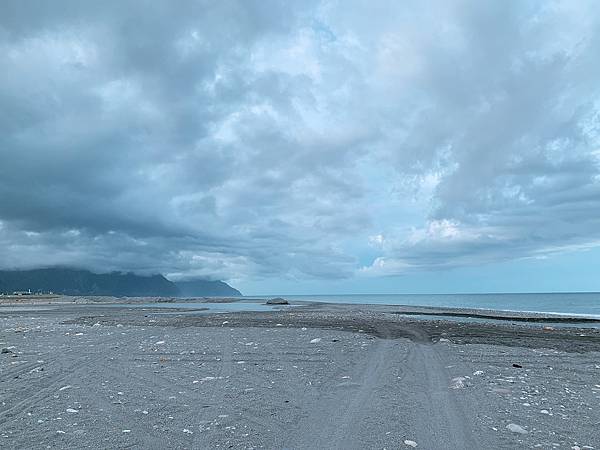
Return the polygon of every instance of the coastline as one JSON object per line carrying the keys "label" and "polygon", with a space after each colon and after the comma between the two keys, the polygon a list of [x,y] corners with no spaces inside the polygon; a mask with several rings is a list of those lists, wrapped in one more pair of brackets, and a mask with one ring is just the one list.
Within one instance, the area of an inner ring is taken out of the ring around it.
{"label": "coastline", "polygon": [[[398,304],[360,303],[329,302],[313,300],[303,300],[291,299],[288,304],[292,306],[336,308],[340,307],[345,308],[361,307],[380,312],[393,312],[397,314],[418,316],[477,318],[495,320],[538,323],[552,322],[559,323],[595,323],[600,324],[600,315],[575,313],[508,309],[500,309],[465,307],[456,307]],[[174,309],[181,309],[185,308],[184,304],[189,304],[190,309],[196,308],[195,304],[231,304],[236,303],[257,304],[263,304],[271,297],[134,297],[86,296],[47,295],[42,296],[0,296],[0,307],[36,306],[101,305],[127,306],[146,305],[151,308],[153,304],[167,305],[175,304]]]}

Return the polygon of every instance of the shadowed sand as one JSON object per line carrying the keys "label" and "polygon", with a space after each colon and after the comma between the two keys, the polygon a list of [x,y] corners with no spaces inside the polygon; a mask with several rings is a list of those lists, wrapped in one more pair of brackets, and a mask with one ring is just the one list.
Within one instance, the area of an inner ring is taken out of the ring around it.
{"label": "shadowed sand", "polygon": [[177,310],[64,304],[57,309],[0,309],[0,346],[7,351],[0,355],[0,447],[7,448],[316,448],[405,448],[446,449],[558,447],[599,446],[597,425],[600,421],[600,333],[593,329],[568,328],[544,329],[542,324],[526,325],[473,323],[461,321],[421,320],[400,314],[404,308],[388,306],[316,305],[282,307],[280,311],[208,314]]}

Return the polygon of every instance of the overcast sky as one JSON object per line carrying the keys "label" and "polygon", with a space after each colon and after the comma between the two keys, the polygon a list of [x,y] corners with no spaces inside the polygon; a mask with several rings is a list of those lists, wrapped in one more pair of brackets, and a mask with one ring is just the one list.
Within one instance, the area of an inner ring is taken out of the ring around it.
{"label": "overcast sky", "polygon": [[206,278],[227,280],[247,293],[374,292],[600,290],[600,215],[600,10],[595,1],[241,1],[43,1],[3,0],[0,6],[0,266],[4,269],[59,265],[78,266],[102,272],[117,270],[164,274],[172,279]]}

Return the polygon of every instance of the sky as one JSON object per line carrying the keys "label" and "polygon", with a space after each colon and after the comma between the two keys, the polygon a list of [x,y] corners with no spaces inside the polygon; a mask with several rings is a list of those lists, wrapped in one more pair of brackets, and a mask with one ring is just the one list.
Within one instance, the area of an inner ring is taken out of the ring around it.
{"label": "sky", "polygon": [[56,266],[83,267],[97,272],[130,271],[142,274],[161,273],[171,279],[222,279],[248,294],[600,291],[600,11],[595,1],[301,1],[64,1],[2,0],[0,10],[0,269],[19,269]]}

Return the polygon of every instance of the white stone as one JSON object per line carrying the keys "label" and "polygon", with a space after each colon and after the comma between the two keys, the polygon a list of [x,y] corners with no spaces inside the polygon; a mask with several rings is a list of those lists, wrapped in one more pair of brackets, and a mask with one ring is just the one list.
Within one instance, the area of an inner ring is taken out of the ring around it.
{"label": "white stone", "polygon": [[505,427],[510,431],[514,433],[522,434],[526,434],[529,432],[519,425],[512,423],[510,423],[510,424]]}
{"label": "white stone", "polygon": [[467,379],[464,377],[456,377],[451,380],[450,388],[453,389],[460,389],[465,387],[464,382]]}

